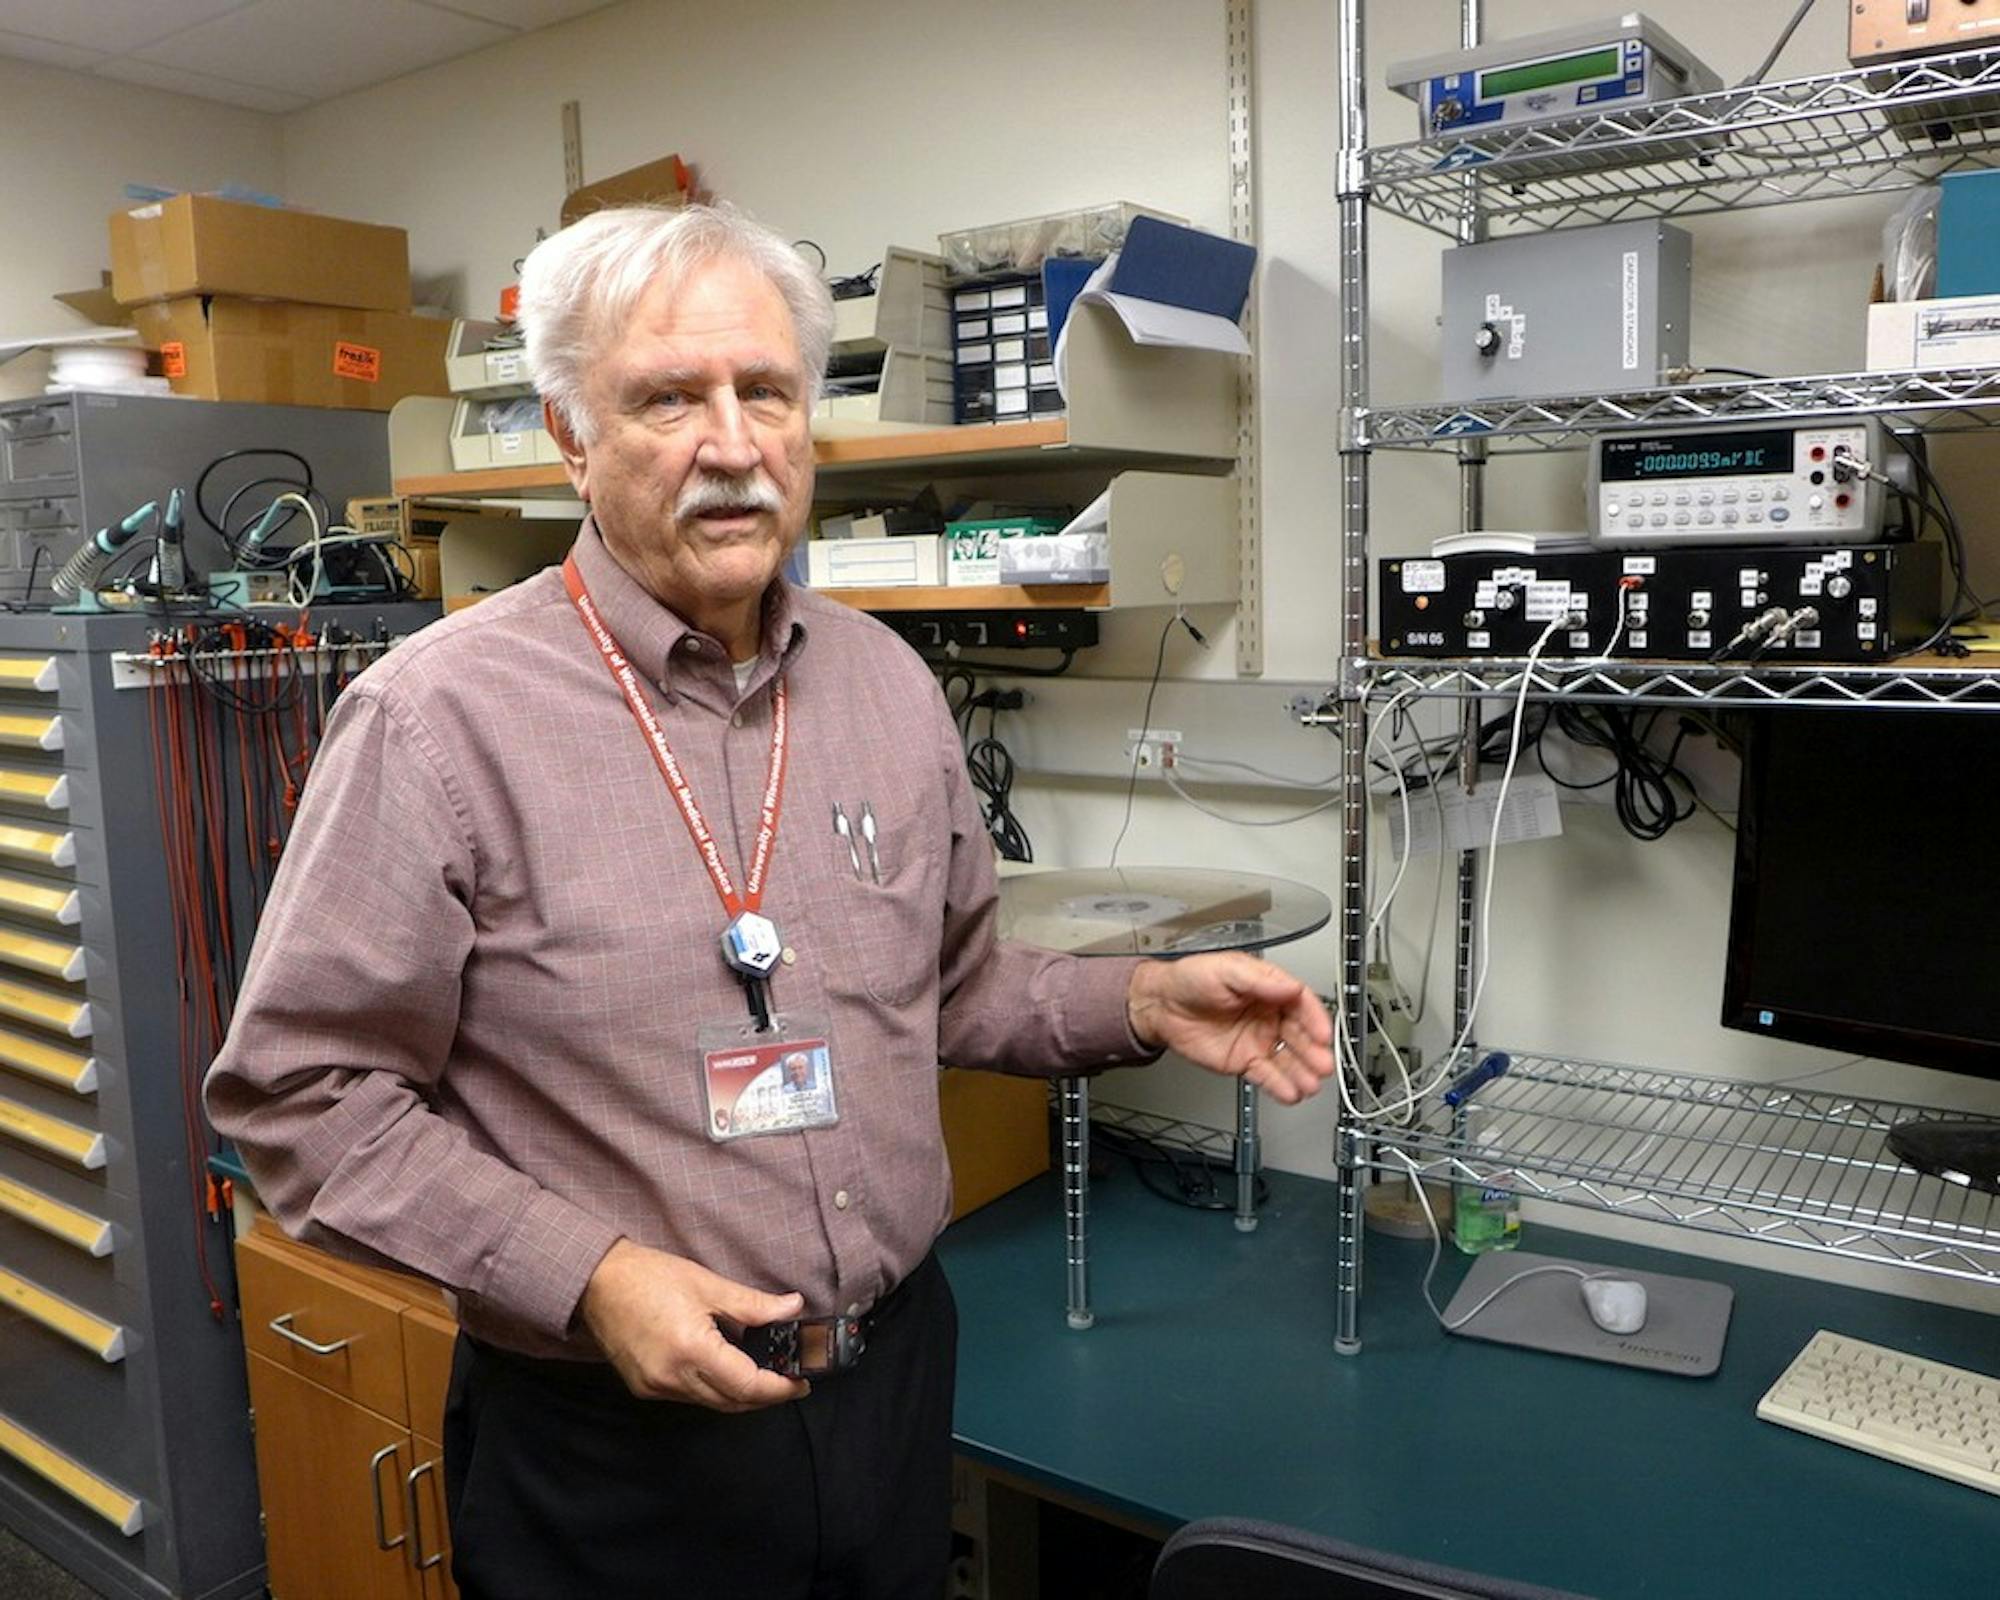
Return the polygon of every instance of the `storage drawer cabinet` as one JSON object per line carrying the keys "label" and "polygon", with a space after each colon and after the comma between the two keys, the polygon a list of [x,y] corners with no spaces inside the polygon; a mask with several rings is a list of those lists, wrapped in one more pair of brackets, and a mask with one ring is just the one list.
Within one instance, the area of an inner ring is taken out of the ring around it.
{"label": "storage drawer cabinet", "polygon": [[[145,616],[0,613],[0,1420],[19,1431],[0,1443],[0,1522],[112,1600],[248,1600],[263,1593],[265,1563],[244,1351],[227,1221],[212,1218],[190,1178],[189,1104],[200,1063],[185,1061],[175,915],[153,778],[153,714],[159,702],[116,666],[119,653],[144,655],[155,620]],[[312,444],[316,414],[95,395],[0,403],[0,543],[36,532],[60,508],[62,526],[101,527],[194,475],[254,423],[258,443],[303,443],[331,493],[380,484],[387,462],[366,471],[332,433]],[[305,1280],[275,1270],[259,1283],[263,1311],[247,1325],[269,1364],[326,1394],[343,1384],[403,1438],[397,1467],[383,1466],[384,1493],[400,1516],[416,1460],[405,1415],[400,1299],[354,1291],[299,1298]],[[327,612],[358,634],[414,632],[431,608],[384,605]],[[323,1358],[269,1330],[288,1314],[301,1339],[347,1347]],[[27,485],[14,475],[75,459],[79,475]],[[380,433],[379,419],[333,413],[335,434]],[[21,593],[20,575],[0,571],[0,597]],[[38,598],[55,568],[45,558],[36,577]],[[190,566],[218,564],[191,546]]]}
{"label": "storage drawer cabinet", "polygon": [[314,1268],[315,1252],[255,1230],[237,1243],[238,1275],[246,1350],[407,1427],[409,1422],[403,1362],[401,1302],[360,1283]]}
{"label": "storage drawer cabinet", "polygon": [[408,1429],[363,1407],[340,1400],[293,1371],[253,1352],[248,1358],[250,1398],[258,1423],[258,1479],[266,1523],[267,1584],[275,1600],[410,1600],[422,1591],[406,1549],[408,1533],[405,1479],[416,1465]]}
{"label": "storage drawer cabinet", "polygon": [[[272,1596],[278,1600],[457,1600],[450,1578],[440,1439],[456,1326],[440,1291],[422,1281],[344,1262],[283,1237],[265,1217],[236,1244]],[[270,1320],[290,1316],[283,1328],[321,1348],[312,1350],[271,1329]]]}
{"label": "storage drawer cabinet", "polygon": [[26,486],[44,491],[50,480],[76,477],[78,469],[78,454],[70,400],[66,399],[28,404],[0,414],[0,487]]}

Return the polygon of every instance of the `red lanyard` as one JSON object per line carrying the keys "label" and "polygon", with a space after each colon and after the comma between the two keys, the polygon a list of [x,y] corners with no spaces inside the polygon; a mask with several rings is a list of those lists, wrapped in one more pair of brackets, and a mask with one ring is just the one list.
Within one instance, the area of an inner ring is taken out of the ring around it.
{"label": "red lanyard", "polygon": [[564,581],[572,602],[640,728],[729,916],[733,919],[760,906],[766,873],[777,835],[785,773],[787,742],[786,690],[782,677],[774,685],[771,753],[760,809],[760,822],[742,892],[738,890],[662,728],[639,683],[637,673],[601,619],[572,555],[564,560]]}

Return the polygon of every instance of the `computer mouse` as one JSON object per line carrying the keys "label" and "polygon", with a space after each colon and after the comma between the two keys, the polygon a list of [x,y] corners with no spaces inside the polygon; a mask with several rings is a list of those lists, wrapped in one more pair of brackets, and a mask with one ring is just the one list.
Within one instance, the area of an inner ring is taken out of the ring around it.
{"label": "computer mouse", "polygon": [[1633,1280],[1616,1278],[1587,1278],[1581,1281],[1580,1288],[1588,1314],[1596,1325],[1607,1332],[1615,1334],[1635,1334],[1644,1327],[1647,1316],[1647,1292],[1643,1284]]}

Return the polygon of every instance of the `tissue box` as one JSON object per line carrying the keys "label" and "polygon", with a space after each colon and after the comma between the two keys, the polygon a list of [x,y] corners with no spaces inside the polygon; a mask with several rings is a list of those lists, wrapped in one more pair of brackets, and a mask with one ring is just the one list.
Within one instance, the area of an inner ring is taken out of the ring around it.
{"label": "tissue box", "polygon": [[1000,557],[1001,541],[1048,536],[1060,532],[1063,523],[1055,519],[1024,517],[949,522],[945,529],[945,583],[950,586],[994,585],[1001,582]]}
{"label": "tissue box", "polygon": [[1100,584],[1110,582],[1109,533],[1100,530],[1001,540],[999,547],[999,582],[1007,584]]}

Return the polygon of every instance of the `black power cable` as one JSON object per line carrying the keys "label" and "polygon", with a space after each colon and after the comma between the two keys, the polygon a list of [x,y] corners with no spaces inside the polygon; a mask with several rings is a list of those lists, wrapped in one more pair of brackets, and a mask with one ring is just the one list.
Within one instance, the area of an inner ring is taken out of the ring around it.
{"label": "black power cable", "polygon": [[[1234,1163],[1214,1155],[1168,1146],[1121,1129],[1094,1123],[1091,1132],[1092,1144],[1127,1158],[1146,1187],[1174,1203],[1200,1210],[1235,1211],[1236,1205]],[[1268,1186],[1261,1174],[1254,1177],[1256,1203],[1260,1206],[1268,1201]]]}
{"label": "black power cable", "polygon": [[[985,826],[1004,860],[1033,862],[1032,842],[1023,824],[1011,810],[1010,799],[1017,768],[1011,753],[997,735],[997,713],[1024,708],[1028,699],[1019,689],[991,689],[981,692],[971,671],[955,665],[942,671],[939,681],[958,730],[970,780],[980,796]],[[972,738],[972,723],[979,709],[988,710],[988,730],[983,738]],[[963,691],[954,703],[953,688]]]}

